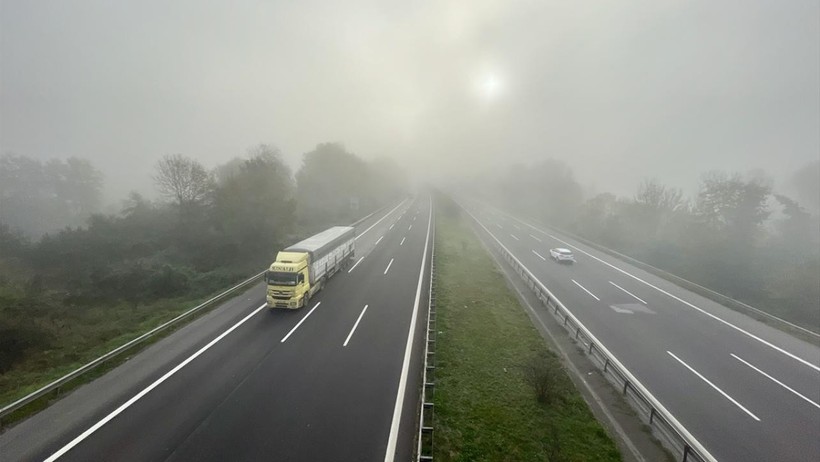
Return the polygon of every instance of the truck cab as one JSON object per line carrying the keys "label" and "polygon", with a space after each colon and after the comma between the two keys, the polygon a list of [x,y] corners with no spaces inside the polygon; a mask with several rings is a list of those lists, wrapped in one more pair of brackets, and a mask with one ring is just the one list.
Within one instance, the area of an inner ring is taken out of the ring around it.
{"label": "truck cab", "polygon": [[297,308],[303,306],[310,293],[310,283],[308,275],[309,267],[309,254],[302,252],[292,252],[280,251],[277,256],[276,260],[270,267],[266,274],[267,290],[267,302],[269,307],[290,308]]}

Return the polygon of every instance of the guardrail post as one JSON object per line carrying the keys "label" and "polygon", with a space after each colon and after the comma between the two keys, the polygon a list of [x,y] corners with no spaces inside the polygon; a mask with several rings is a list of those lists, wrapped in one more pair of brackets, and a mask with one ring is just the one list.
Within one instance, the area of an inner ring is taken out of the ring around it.
{"label": "guardrail post", "polygon": [[[557,323],[562,323],[568,336],[572,339],[572,327],[576,329],[574,337],[576,341],[581,340],[580,333],[583,329],[585,339],[589,340],[589,344],[584,345],[594,363],[602,366],[601,370],[605,376],[611,363],[615,369],[606,377],[615,388],[622,386],[622,393],[625,398],[631,388],[635,399],[633,407],[642,419],[647,418],[639,401],[644,401],[650,409],[648,420],[650,426],[662,426],[672,431],[659,433],[669,441],[669,447],[676,455],[678,449],[683,448],[682,461],[716,462],[714,458],[664,407],[644,386],[603,344],[598,345],[599,341],[550,291],[543,283],[496,238],[474,217],[479,225],[485,229],[503,255],[510,263],[514,270],[535,293],[550,312],[551,307]],[[655,425],[655,416],[662,420]],[[603,363],[597,363],[598,359],[604,359]],[[598,350],[597,354],[592,350]]]}

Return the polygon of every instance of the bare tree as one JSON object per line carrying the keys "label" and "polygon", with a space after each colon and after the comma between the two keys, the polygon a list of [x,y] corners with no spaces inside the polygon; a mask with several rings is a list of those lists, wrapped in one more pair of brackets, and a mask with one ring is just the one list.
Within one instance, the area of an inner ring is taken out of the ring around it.
{"label": "bare tree", "polygon": [[172,200],[182,209],[204,204],[210,198],[213,187],[213,179],[206,169],[197,161],[178,154],[164,156],[158,163],[156,167],[156,173],[153,178],[161,194]]}
{"label": "bare tree", "polygon": [[686,204],[681,190],[667,187],[660,183],[654,179],[645,179],[641,183],[635,196],[634,201],[657,212],[668,211],[675,211]]}

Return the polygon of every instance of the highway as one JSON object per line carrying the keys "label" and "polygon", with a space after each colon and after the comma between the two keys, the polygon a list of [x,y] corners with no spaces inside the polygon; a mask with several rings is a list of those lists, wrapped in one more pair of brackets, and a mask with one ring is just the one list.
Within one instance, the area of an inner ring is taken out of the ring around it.
{"label": "highway", "polygon": [[30,460],[93,461],[240,461],[263,460],[300,461],[377,461],[408,460],[412,458],[420,388],[432,231],[431,197],[422,194],[381,211],[357,226],[356,264],[333,278],[302,310],[270,310],[264,306],[265,287],[261,283],[149,347],[111,371],[0,435],[0,458],[4,461]]}
{"label": "highway", "polygon": [[[491,234],[511,251],[650,391],[719,461],[820,461],[820,349],[718,304],[558,233],[477,202],[460,200],[479,224],[479,234],[489,243]],[[568,247],[575,253],[577,263],[573,265],[559,264],[550,259],[549,248]],[[550,316],[544,309],[538,316]]]}

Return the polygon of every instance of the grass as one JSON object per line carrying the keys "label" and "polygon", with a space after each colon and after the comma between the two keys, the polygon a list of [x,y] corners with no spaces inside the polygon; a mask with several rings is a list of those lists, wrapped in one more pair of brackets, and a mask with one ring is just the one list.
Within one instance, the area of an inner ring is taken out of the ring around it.
{"label": "grass", "polygon": [[[0,406],[8,404],[32,392],[173,318],[206,300],[211,296],[198,298],[184,297],[162,300],[135,308],[127,303],[115,304],[104,309],[97,307],[75,313],[72,320],[63,320],[64,332],[53,339],[50,349],[33,352],[11,369],[0,375]],[[24,418],[48,406],[52,400],[71,390],[100,376],[123,362],[137,352],[208,311],[205,309],[188,318],[181,324],[166,330],[112,359],[104,364],[64,385],[58,390],[21,408],[2,419],[4,426]]]}
{"label": "grass", "polygon": [[[9,265],[8,261],[0,259],[0,320],[20,320],[0,324],[0,349],[4,332],[16,333],[16,340],[9,344],[23,353],[18,357],[5,359],[12,364],[8,369],[0,367],[0,408],[27,395],[169,320],[252,275],[267,266],[269,258],[260,257],[260,262],[246,261],[206,273],[193,274],[190,279],[191,287],[187,295],[142,302],[137,304],[115,301],[84,301],[66,302],[58,291],[42,289],[32,296],[22,283],[34,276]],[[43,409],[69,391],[106,373],[146,347],[207,312],[209,307],[187,318],[177,325],[160,333],[68,383],[51,393],[2,418],[0,426],[7,426]],[[316,231],[310,228],[301,227],[289,237],[295,242]],[[0,351],[0,366],[3,362],[3,351]],[[316,225],[317,230],[324,225]]]}
{"label": "grass", "polygon": [[[440,197],[436,219],[437,349],[434,432],[434,459],[445,461],[621,461],[617,447],[594,417],[555,356],[549,350],[515,297],[508,288],[502,274],[451,201]],[[539,359],[551,377],[554,387],[549,402],[539,401],[533,388],[525,379],[524,367]]]}

